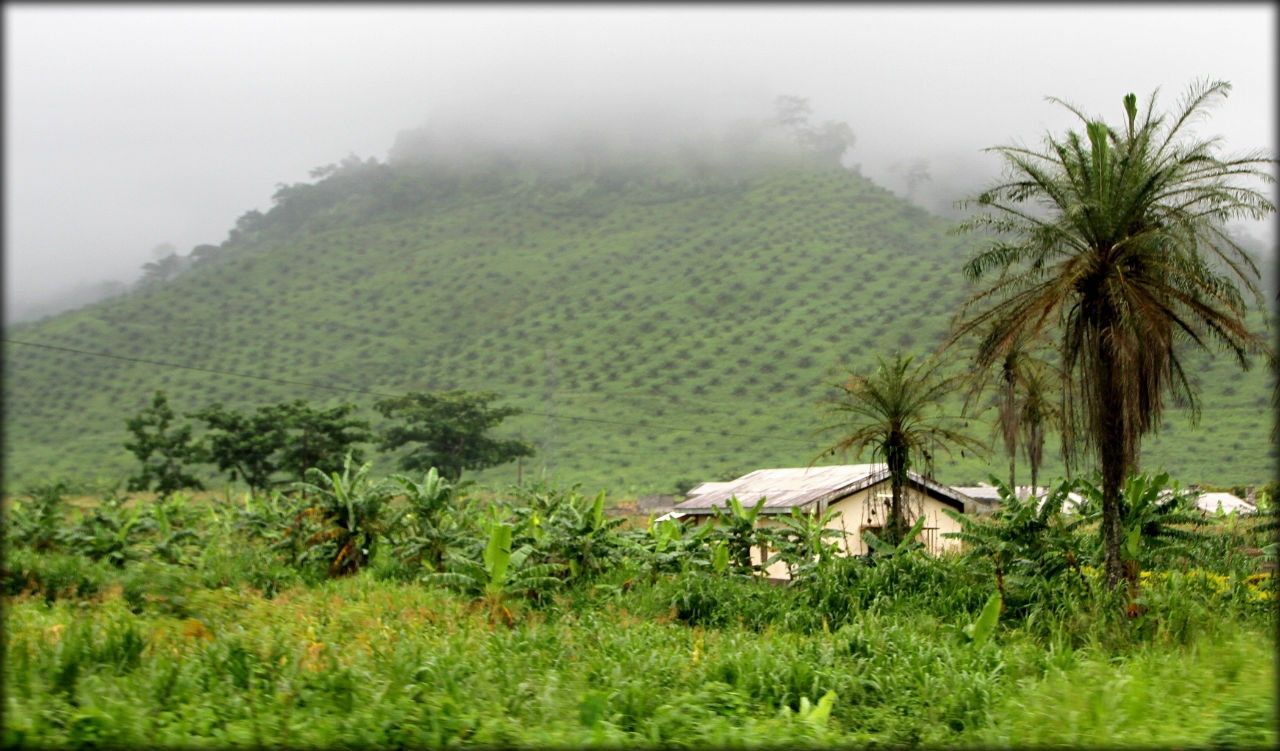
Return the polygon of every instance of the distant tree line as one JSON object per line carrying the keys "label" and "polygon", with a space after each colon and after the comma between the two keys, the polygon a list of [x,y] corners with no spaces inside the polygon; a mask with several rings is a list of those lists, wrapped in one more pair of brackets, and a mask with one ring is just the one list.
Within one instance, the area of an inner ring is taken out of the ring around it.
{"label": "distant tree line", "polygon": [[456,482],[464,471],[477,471],[535,454],[532,446],[520,440],[495,438],[488,433],[508,417],[522,413],[519,408],[493,405],[499,394],[458,390],[431,393],[413,392],[375,402],[374,409],[393,421],[375,433],[368,421],[354,416],[358,406],[347,402],[326,409],[314,407],[304,400],[262,406],[251,412],[232,410],[217,402],[187,415],[204,425],[206,431],[197,437],[191,424],[179,425],[165,393],[157,389],[148,408],[125,421],[132,438],[123,445],[142,465],[138,472],[127,479],[129,491],[150,491],[166,496],[183,489],[203,489],[203,482],[192,467],[211,464],[233,481],[243,481],[255,496],[285,483],[302,482],[312,467],[328,475],[342,470],[348,456],[357,464],[364,460],[361,444],[375,443],[384,452],[408,448],[398,461],[404,470],[425,471],[434,467],[442,477]]}

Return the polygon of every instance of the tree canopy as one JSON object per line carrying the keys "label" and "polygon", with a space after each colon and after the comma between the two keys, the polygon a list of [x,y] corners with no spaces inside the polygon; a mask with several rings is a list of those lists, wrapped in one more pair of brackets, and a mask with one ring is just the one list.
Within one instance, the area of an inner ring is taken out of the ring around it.
{"label": "tree canopy", "polygon": [[401,467],[408,471],[426,471],[433,467],[450,481],[457,481],[464,470],[480,470],[534,454],[533,446],[519,439],[500,439],[487,434],[507,418],[524,412],[518,408],[491,405],[501,396],[494,392],[469,392],[462,389],[435,393],[411,392],[399,397],[380,400],[373,405],[382,416],[401,421],[383,430],[380,446],[381,450],[395,450],[409,445],[409,450],[399,458]]}
{"label": "tree canopy", "polygon": [[199,443],[192,439],[191,425],[175,426],[173,422],[176,415],[163,391],[157,389],[149,407],[126,421],[126,427],[134,437],[123,445],[143,464],[139,473],[128,478],[127,487],[130,491],[154,489],[162,498],[184,488],[202,489],[202,481],[188,470],[187,464],[201,461],[203,454]]}

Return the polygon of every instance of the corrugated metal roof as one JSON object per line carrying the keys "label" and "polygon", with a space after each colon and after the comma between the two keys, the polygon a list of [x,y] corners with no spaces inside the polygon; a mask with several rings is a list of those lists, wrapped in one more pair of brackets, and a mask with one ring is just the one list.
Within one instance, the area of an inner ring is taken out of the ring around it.
{"label": "corrugated metal roof", "polygon": [[686,494],[686,499],[701,495],[712,490],[719,489],[731,484],[730,482],[707,481],[691,488]]}
{"label": "corrugated metal roof", "polygon": [[[727,509],[729,497],[734,496],[747,508],[753,507],[761,498],[766,498],[762,513],[788,513],[793,506],[803,508],[822,501],[836,500],[880,482],[888,478],[887,466],[883,463],[789,468],[760,469],[694,496],[674,507],[678,511],[695,514],[712,514],[714,508]],[[962,507],[966,506],[964,497],[949,488],[911,472],[910,480],[952,500]]]}

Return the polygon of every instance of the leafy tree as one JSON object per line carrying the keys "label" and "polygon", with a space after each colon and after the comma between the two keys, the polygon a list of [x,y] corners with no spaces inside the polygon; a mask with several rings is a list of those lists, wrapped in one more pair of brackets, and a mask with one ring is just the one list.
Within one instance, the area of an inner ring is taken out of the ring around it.
{"label": "leafy tree", "polygon": [[259,237],[266,226],[265,216],[259,211],[255,209],[246,212],[237,219],[234,226],[229,232],[224,245],[242,242],[252,242]]}
{"label": "leafy tree", "polygon": [[1124,97],[1125,123],[1117,130],[1056,99],[1084,122],[1085,136],[1070,130],[1062,140],[1049,135],[1042,151],[1014,145],[994,148],[1004,159],[1011,177],[977,197],[980,213],[959,228],[993,232],[989,245],[966,264],[964,273],[972,282],[998,272],[996,281],[970,298],[955,331],[961,334],[988,328],[976,361],[980,368],[999,362],[1019,336],[1057,327],[1064,379],[1063,443],[1070,463],[1078,452],[1092,452],[1102,474],[1102,520],[1107,584],[1115,588],[1122,574],[1121,484],[1138,465],[1141,438],[1159,427],[1167,391],[1196,410],[1196,393],[1183,368],[1182,349],[1190,344],[1207,350],[1214,343],[1233,354],[1243,369],[1250,366],[1250,354],[1266,347],[1248,328],[1241,284],[1264,307],[1255,284],[1259,270],[1244,249],[1225,232],[1225,222],[1234,218],[1264,219],[1276,208],[1262,191],[1249,187],[1249,181],[1274,182],[1265,167],[1275,161],[1258,153],[1219,158],[1216,140],[1185,140],[1182,129],[1231,88],[1223,81],[1192,85],[1172,118],[1156,113],[1154,93],[1141,119],[1134,94]]}
{"label": "leafy tree", "polygon": [[912,463],[918,461],[931,466],[935,446],[950,452],[952,446],[983,449],[983,444],[952,427],[953,420],[940,412],[940,401],[957,387],[957,377],[942,377],[937,361],[923,361],[912,368],[913,357],[896,354],[892,364],[877,356],[879,367],[870,375],[851,373],[846,381],[837,385],[839,395],[827,403],[827,412],[838,421],[822,429],[839,431],[844,435],[817,458],[852,451],[858,458],[869,448],[873,457],[887,464],[892,490],[891,515],[883,537],[892,544],[898,542],[909,524],[903,504],[903,491]]}
{"label": "leafy tree", "polygon": [[304,480],[309,469],[316,468],[327,475],[341,470],[349,453],[355,463],[362,461],[362,452],[354,445],[371,440],[368,422],[350,417],[357,407],[353,404],[345,403],[326,410],[315,409],[302,399],[292,402],[259,407],[253,414],[245,414],[214,404],[194,414],[209,426],[209,455],[221,470],[231,472],[233,480],[239,475],[255,494],[262,492],[278,481],[277,473],[286,473],[299,482]]}
{"label": "leafy tree", "polygon": [[853,147],[856,139],[850,127],[844,122],[828,121],[819,126],[810,124],[809,119],[811,111],[807,98],[787,95],[775,98],[775,115],[772,122],[787,131],[798,145],[813,157],[816,164],[823,166],[838,166],[844,153]]}
{"label": "leafy tree", "polygon": [[208,244],[201,244],[194,247],[190,252],[188,256],[193,266],[203,265],[217,259],[221,254],[223,249],[221,246]]}
{"label": "leafy tree", "polygon": [[184,488],[203,489],[201,481],[187,470],[186,464],[203,461],[203,449],[192,438],[191,425],[177,427],[172,424],[176,415],[170,406],[163,391],[158,390],[154,393],[151,406],[126,421],[127,428],[135,437],[123,444],[142,464],[141,472],[128,478],[127,490],[144,491],[154,488],[162,498]]}
{"label": "leafy tree", "polygon": [[163,243],[153,248],[152,253],[155,260],[142,265],[143,274],[137,285],[143,287],[159,284],[170,281],[178,276],[191,266],[191,258],[178,255],[176,247],[169,243]]}
{"label": "leafy tree", "polygon": [[514,407],[495,407],[490,404],[500,397],[497,393],[453,390],[435,393],[410,392],[402,396],[378,401],[374,406],[385,417],[404,421],[385,429],[380,444],[381,450],[396,450],[409,444],[413,447],[400,460],[401,468],[410,471],[425,471],[435,466],[448,481],[457,482],[464,470],[481,470],[535,454],[533,447],[522,440],[493,438],[486,434],[508,417],[520,414],[524,411]]}
{"label": "leafy tree", "polygon": [[276,455],[285,442],[286,427],[275,414],[261,410],[252,415],[226,409],[218,402],[192,414],[206,424],[211,432],[207,435],[209,456],[220,470],[230,472],[232,481],[238,478],[244,481],[254,496],[265,492],[273,482],[273,476],[279,467]]}
{"label": "leafy tree", "polygon": [[360,463],[364,454],[354,445],[372,440],[368,421],[349,416],[357,409],[356,404],[344,403],[326,410],[315,409],[302,400],[297,400],[292,403],[273,405],[264,409],[268,414],[274,416],[286,429],[286,438],[278,460],[280,470],[302,480],[309,469],[316,468],[327,475],[343,469],[346,456],[351,455],[351,462]]}

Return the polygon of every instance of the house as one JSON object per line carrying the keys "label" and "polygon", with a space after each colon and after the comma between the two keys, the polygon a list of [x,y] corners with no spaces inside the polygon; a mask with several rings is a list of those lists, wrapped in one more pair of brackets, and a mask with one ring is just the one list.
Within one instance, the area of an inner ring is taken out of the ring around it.
{"label": "house", "polygon": [[[781,526],[778,516],[790,514],[793,507],[807,514],[825,515],[829,509],[842,512],[827,526],[842,533],[835,541],[842,553],[856,555],[868,552],[861,536],[866,531],[878,532],[885,525],[890,509],[892,494],[887,467],[884,463],[790,468],[760,469],[728,482],[704,483],[689,491],[685,501],[675,506],[670,516],[695,525],[704,524],[715,518],[716,510],[727,511],[730,497],[735,497],[748,509],[765,498],[757,524],[763,526]],[[911,471],[904,492],[904,503],[911,518],[926,517],[921,537],[930,552],[959,551],[960,541],[941,535],[960,530],[960,525],[942,512],[945,507],[960,513],[975,513],[977,502],[950,488]],[[786,566],[778,561],[766,571],[766,575],[775,578],[787,578]],[[769,551],[753,551],[753,560],[757,565],[768,557]]]}

